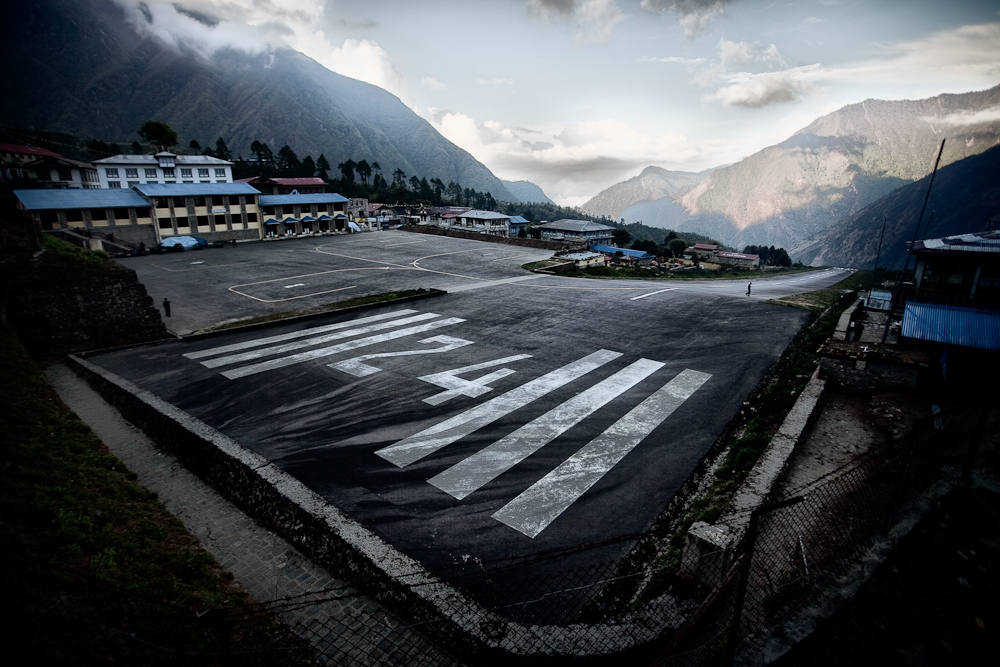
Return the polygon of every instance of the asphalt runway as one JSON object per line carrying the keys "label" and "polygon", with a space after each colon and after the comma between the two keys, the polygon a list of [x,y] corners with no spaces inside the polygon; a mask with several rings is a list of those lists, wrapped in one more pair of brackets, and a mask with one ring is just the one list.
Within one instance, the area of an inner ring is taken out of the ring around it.
{"label": "asphalt runway", "polygon": [[280,466],[357,521],[445,578],[457,578],[468,568],[490,571],[514,593],[528,579],[546,576],[545,555],[571,552],[581,568],[609,563],[628,550],[688,478],[748,394],[806,320],[805,311],[766,303],[766,297],[830,285],[847,272],[830,270],[757,281],[748,299],[745,281],[666,282],[569,279],[525,273],[519,266],[548,254],[506,245],[390,232],[321,239],[322,243],[279,243],[134,259],[127,263],[144,277],[154,275],[164,293],[201,299],[184,324],[195,327],[273,306],[280,289],[323,292],[295,302],[328,301],[345,273],[360,292],[431,286],[449,290],[444,296],[193,341],[165,343],[100,354],[90,359],[197,417]]}

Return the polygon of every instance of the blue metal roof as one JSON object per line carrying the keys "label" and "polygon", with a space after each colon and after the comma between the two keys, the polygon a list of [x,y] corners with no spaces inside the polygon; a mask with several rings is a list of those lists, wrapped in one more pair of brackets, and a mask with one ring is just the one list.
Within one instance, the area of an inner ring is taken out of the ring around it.
{"label": "blue metal roof", "polygon": [[991,311],[924,303],[906,302],[901,331],[901,335],[905,337],[989,350],[1000,350],[1000,311]]}
{"label": "blue metal roof", "polygon": [[51,210],[97,208],[114,208],[125,207],[148,208],[151,204],[138,194],[128,189],[112,189],[22,189],[13,191],[26,210]]}
{"label": "blue metal roof", "polygon": [[283,195],[261,195],[259,203],[262,206],[287,205],[301,204],[344,203],[348,202],[348,199],[336,193],[309,193],[293,195],[291,194]]}
{"label": "blue metal roof", "polygon": [[133,186],[134,190],[147,197],[196,196],[229,195],[259,195],[259,191],[246,183],[180,183],[158,184],[149,183]]}
{"label": "blue metal roof", "polygon": [[614,255],[620,252],[625,256],[639,259],[643,259],[652,257],[654,256],[644,251],[616,247],[600,244],[595,244],[591,246],[591,251]]}
{"label": "blue metal roof", "polygon": [[510,218],[510,223],[515,224],[524,224],[530,222],[518,214]]}

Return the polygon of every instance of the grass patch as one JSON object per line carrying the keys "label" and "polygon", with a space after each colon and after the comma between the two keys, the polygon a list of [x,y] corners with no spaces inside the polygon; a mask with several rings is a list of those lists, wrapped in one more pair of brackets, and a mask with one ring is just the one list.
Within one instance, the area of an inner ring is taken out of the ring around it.
{"label": "grass patch", "polygon": [[65,278],[65,272],[71,272],[75,275],[122,271],[126,269],[114,261],[107,253],[101,250],[95,251],[87,250],[49,234],[42,234],[42,241],[45,249],[31,268],[43,276],[49,276]]}
{"label": "grass patch", "polygon": [[297,311],[290,311],[242,319],[226,322],[195,332],[201,334],[214,332],[284,320],[292,318],[333,312],[371,305],[395,301],[401,299],[430,294],[436,290],[424,289],[414,289],[389,292],[358,297],[349,300],[320,305]]}
{"label": "grass patch", "polygon": [[59,399],[18,341],[6,331],[0,331],[0,399],[4,406],[0,426],[4,434],[0,470],[0,541],[3,545],[4,594],[2,606],[9,652],[39,664],[98,664],[173,665],[179,662],[217,665],[314,664],[310,648],[233,586],[214,560],[133,476]]}

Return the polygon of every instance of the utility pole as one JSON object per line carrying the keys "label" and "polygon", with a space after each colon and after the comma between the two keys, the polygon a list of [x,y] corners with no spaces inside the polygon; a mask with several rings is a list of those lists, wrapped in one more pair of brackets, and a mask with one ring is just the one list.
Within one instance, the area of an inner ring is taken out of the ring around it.
{"label": "utility pole", "polygon": [[883,345],[886,340],[892,318],[892,313],[898,299],[901,285],[906,273],[909,261],[909,257],[912,253],[912,249],[917,239],[920,228],[929,197],[940,161],[945,143],[945,139],[943,137],[940,146],[930,178],[916,226],[904,260],[904,265],[896,285],[882,338]]}

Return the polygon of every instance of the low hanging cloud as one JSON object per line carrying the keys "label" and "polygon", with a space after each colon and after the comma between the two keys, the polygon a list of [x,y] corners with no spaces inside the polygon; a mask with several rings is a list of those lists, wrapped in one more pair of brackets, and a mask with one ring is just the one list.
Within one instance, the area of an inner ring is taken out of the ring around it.
{"label": "low hanging cloud", "polygon": [[430,109],[427,118],[445,137],[469,151],[502,178],[530,180],[541,186],[548,196],[563,205],[579,205],[610,184],[633,176],[650,164],[670,165],[678,169],[690,164],[716,163],[726,148],[723,142],[695,144],[683,135],[667,132],[651,136],[615,119],[603,119],[580,122],[546,131],[509,127],[495,121],[478,122],[466,114],[444,109]]}
{"label": "low hanging cloud", "polygon": [[756,74],[738,73],[731,75],[732,84],[720,88],[704,99],[717,100],[727,105],[751,108],[759,108],[778,103],[785,103],[797,101],[811,89],[811,84],[808,79],[810,73],[818,69],[817,64],[781,71]]}

